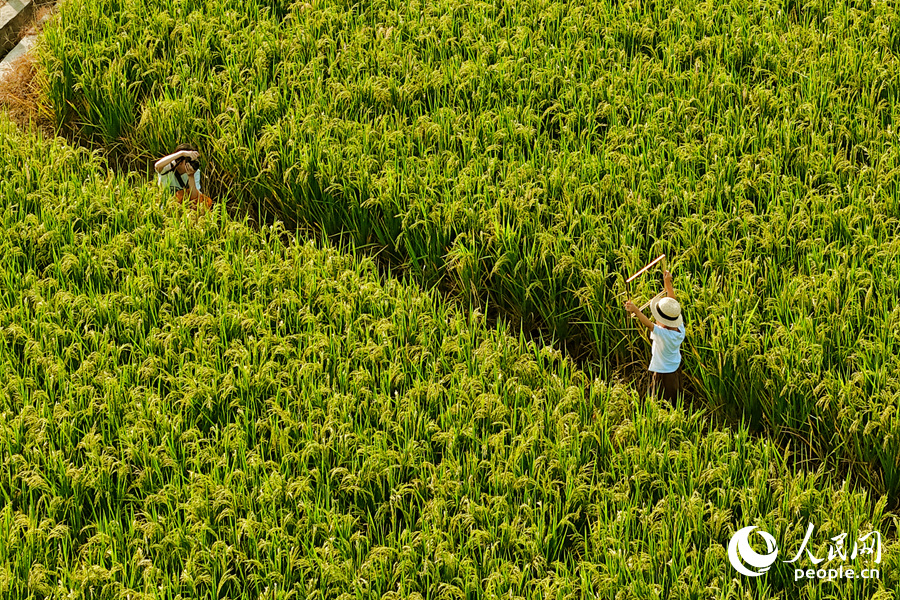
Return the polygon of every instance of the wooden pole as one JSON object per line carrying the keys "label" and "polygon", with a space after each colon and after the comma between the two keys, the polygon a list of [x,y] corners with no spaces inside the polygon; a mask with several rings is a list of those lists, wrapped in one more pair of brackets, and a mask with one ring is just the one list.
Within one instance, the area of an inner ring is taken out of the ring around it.
{"label": "wooden pole", "polygon": [[[665,263],[666,254],[662,254],[654,259],[628,278],[625,283],[626,285],[626,294],[627,292],[628,284],[646,272],[655,265],[661,261],[662,261],[663,270],[665,270],[666,261]],[[639,309],[642,313],[649,306],[653,300],[659,300],[668,293],[665,290],[656,295],[656,297],[642,305]],[[630,316],[635,319],[636,315],[633,314]]]}
{"label": "wooden pole", "polygon": [[665,259],[665,254],[663,254],[658,257],[646,265],[637,272],[627,279],[625,283],[627,284],[645,272],[660,261]]}

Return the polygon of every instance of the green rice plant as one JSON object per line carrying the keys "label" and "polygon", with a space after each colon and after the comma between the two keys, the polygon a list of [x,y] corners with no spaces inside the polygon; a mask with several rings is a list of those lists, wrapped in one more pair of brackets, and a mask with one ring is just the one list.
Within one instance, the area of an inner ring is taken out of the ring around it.
{"label": "green rice plant", "polygon": [[[256,230],[218,210],[196,220],[149,182],[132,183],[83,150],[20,132],[0,115],[0,219],[0,273],[7,284],[0,299],[0,591],[6,597],[85,595],[151,597],[365,597],[465,594],[475,597],[602,597],[891,598],[900,564],[895,515],[887,511],[888,496],[875,497],[821,470],[797,472],[776,445],[750,434],[748,427],[714,430],[703,413],[658,403],[578,368],[556,348],[538,345],[506,326],[492,327],[479,311],[452,306],[433,291],[380,276],[373,260],[341,254],[323,242],[285,241],[283,224]],[[781,548],[794,548],[810,519],[817,523],[816,552],[829,537],[878,529],[884,534],[882,578],[835,588],[793,580],[793,571],[779,562],[759,583],[749,584],[730,571],[725,548],[734,530],[755,523],[774,534]]]}
{"label": "green rice plant", "polygon": [[892,114],[896,90],[897,9],[886,2],[830,1],[781,5],[753,0],[726,2],[600,2],[585,6],[553,0],[487,4],[459,0],[431,3],[379,0],[360,6],[328,1],[294,4],[107,0],[99,4],[65,2],[38,45],[46,102],[60,123],[69,123],[140,158],[157,157],[186,136],[196,140],[241,201],[281,219],[290,228],[313,226],[356,247],[375,250],[427,287],[439,282],[445,291],[561,343],[587,339],[606,371],[626,370],[647,360],[648,351],[621,310],[621,278],[661,251],[669,255],[688,319],[685,370],[706,403],[767,431],[780,442],[803,438],[811,455],[895,496],[899,489],[895,394],[891,298],[897,297],[897,161]]}

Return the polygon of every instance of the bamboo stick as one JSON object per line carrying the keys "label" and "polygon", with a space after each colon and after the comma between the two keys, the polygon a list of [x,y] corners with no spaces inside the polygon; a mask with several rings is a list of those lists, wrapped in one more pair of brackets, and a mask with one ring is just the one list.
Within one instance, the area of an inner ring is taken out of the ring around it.
{"label": "bamboo stick", "polygon": [[665,259],[665,254],[663,254],[658,257],[646,265],[637,272],[627,279],[625,283],[627,284],[645,272],[660,261]]}

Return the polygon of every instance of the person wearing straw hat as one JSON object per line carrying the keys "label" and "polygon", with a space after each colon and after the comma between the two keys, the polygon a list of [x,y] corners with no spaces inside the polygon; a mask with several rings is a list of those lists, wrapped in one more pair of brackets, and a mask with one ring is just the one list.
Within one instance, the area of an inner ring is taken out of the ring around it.
{"label": "person wearing straw hat", "polygon": [[650,364],[648,370],[652,373],[649,392],[650,396],[662,394],[662,397],[673,403],[681,388],[680,374],[681,366],[681,358],[680,347],[685,337],[685,333],[680,304],[676,301],[671,272],[664,270],[664,280],[667,296],[650,302],[650,308],[656,322],[652,322],[632,301],[626,302],[625,309],[635,315],[649,330],[652,343]]}

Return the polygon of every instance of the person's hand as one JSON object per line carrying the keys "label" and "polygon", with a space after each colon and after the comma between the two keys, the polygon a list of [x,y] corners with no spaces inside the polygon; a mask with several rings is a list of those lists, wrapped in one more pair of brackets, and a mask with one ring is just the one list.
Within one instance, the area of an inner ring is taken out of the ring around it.
{"label": "person's hand", "polygon": [[636,314],[638,311],[638,307],[630,300],[625,303],[625,310],[629,312],[629,313]]}
{"label": "person's hand", "polygon": [[199,151],[182,150],[180,156],[187,158],[191,160],[197,160],[199,157]]}
{"label": "person's hand", "polygon": [[666,269],[663,273],[664,277],[664,283],[667,284],[671,284],[673,279],[672,274],[667,270]]}
{"label": "person's hand", "polygon": [[193,175],[195,171],[193,167],[190,163],[186,162],[182,164],[184,165],[184,171],[186,175]]}

